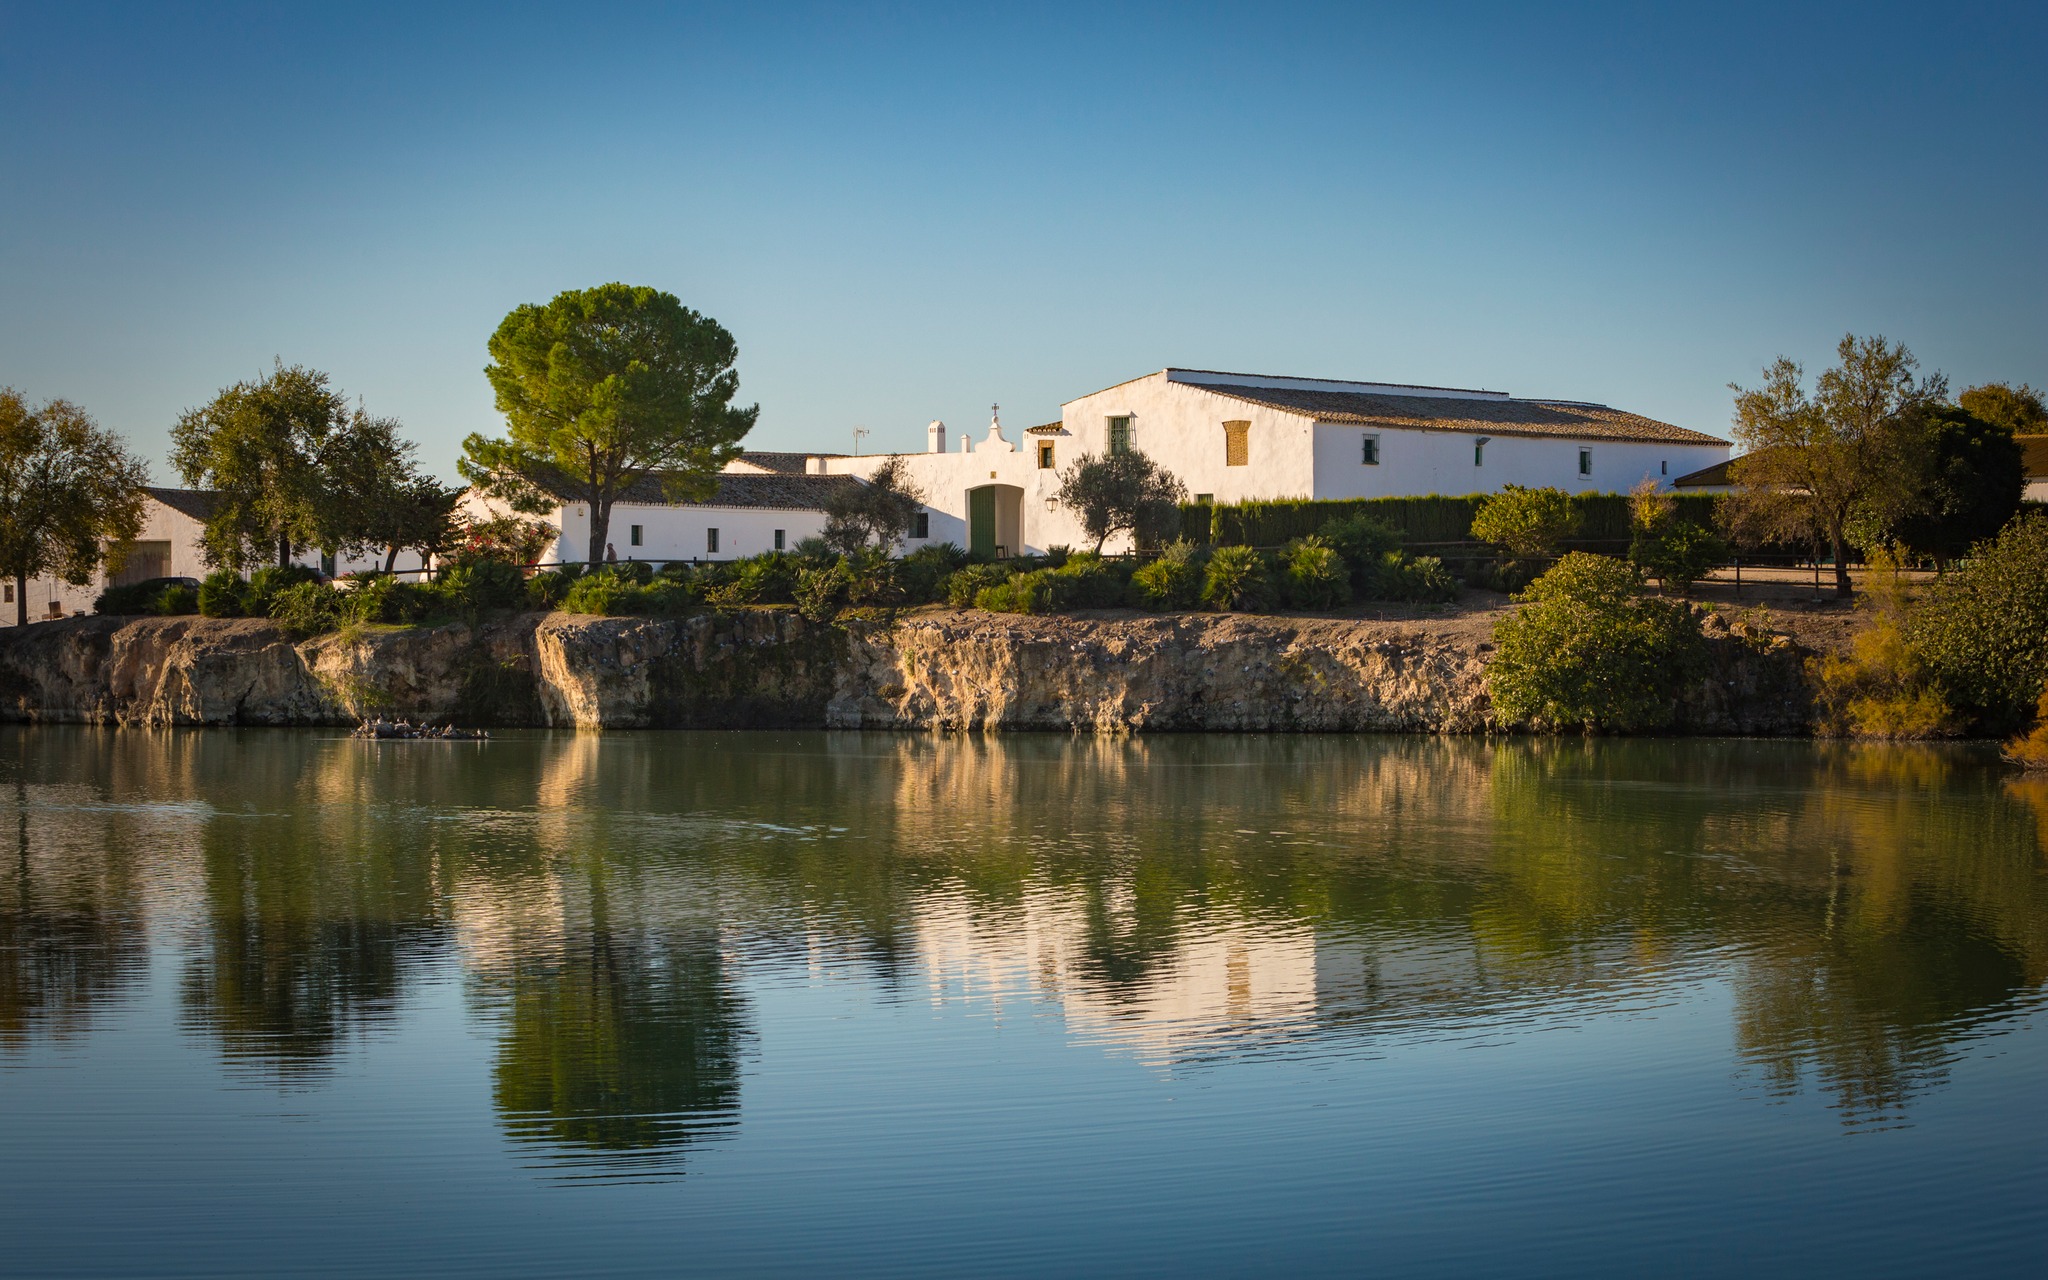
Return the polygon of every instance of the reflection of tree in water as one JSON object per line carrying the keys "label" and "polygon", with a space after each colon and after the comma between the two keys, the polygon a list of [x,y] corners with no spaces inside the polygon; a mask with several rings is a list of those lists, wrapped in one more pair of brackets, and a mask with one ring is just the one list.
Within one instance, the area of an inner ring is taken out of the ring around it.
{"label": "reflection of tree in water", "polygon": [[[13,789],[10,872],[0,879],[0,1052],[18,1053],[38,1039],[62,1040],[81,1033],[90,1023],[91,1011],[130,988],[147,967],[147,947],[142,916],[125,866],[76,864],[53,866],[49,850],[35,848],[30,815],[32,798],[26,783],[18,779]],[[39,831],[47,831],[48,813],[36,820]]]}
{"label": "reflection of tree in water", "polygon": [[745,1035],[743,1003],[726,977],[715,934],[681,938],[614,930],[601,923],[563,938],[559,952],[521,957],[503,981],[505,1030],[494,1072],[494,1099],[510,1137],[585,1164],[589,1173],[677,1173],[685,1146],[737,1121],[740,1086],[738,1057]]}

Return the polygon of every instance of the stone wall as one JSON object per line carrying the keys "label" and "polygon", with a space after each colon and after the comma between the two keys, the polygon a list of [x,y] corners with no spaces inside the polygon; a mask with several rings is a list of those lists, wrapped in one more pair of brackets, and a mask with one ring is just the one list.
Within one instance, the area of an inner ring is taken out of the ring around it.
{"label": "stone wall", "polygon": [[[1482,732],[1489,726],[1486,625],[1469,617],[1396,621],[1206,615],[1027,618],[974,612],[927,612],[887,622],[812,625],[790,611],[765,610],[677,619],[520,615],[473,626],[349,631],[296,642],[263,620],[82,618],[0,636],[0,720],[133,725],[345,725],[371,713],[479,725],[593,728],[780,727],[1085,731]],[[1798,649],[1780,639],[1747,637],[1710,618],[1713,670],[1681,707],[1680,728],[1694,733],[1804,733],[1811,717]]]}

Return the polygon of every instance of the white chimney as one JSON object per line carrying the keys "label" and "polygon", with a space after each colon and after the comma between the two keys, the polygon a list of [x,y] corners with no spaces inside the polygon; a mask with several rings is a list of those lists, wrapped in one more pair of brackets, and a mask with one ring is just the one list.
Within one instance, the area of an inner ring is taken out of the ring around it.
{"label": "white chimney", "polygon": [[825,462],[823,458],[809,455],[806,459],[806,474],[819,475],[825,474]]}
{"label": "white chimney", "polygon": [[928,451],[932,453],[946,453],[946,445],[945,424],[939,420],[933,420],[928,427]]}
{"label": "white chimney", "polygon": [[971,434],[964,431],[960,435],[960,452],[965,453],[970,453],[973,451]]}

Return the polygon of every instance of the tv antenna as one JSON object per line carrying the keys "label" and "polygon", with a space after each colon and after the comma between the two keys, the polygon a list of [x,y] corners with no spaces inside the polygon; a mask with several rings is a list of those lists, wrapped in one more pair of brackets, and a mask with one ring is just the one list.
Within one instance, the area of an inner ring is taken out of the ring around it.
{"label": "tv antenna", "polygon": [[860,456],[860,442],[870,434],[870,430],[862,426],[857,426],[853,429],[854,445],[853,452],[855,456]]}

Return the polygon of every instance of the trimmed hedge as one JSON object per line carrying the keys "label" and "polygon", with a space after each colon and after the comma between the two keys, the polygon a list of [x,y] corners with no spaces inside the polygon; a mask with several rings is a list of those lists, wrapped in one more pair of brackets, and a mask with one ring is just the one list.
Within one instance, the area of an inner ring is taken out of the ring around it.
{"label": "trimmed hedge", "polygon": [[[1453,497],[1440,495],[1343,500],[1262,500],[1231,504],[1184,504],[1181,536],[1199,544],[1277,547],[1300,537],[1318,533],[1331,521],[1362,515],[1381,520],[1399,532],[1403,545],[1469,542],[1472,518],[1489,493]],[[1572,505],[1579,518],[1577,534],[1567,542],[1628,542],[1632,536],[1628,494],[1573,494]],[[1677,519],[1709,528],[1713,526],[1714,495],[1674,495]]]}

